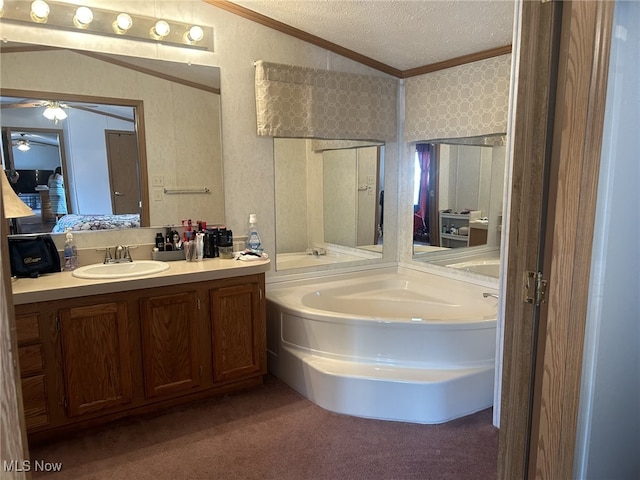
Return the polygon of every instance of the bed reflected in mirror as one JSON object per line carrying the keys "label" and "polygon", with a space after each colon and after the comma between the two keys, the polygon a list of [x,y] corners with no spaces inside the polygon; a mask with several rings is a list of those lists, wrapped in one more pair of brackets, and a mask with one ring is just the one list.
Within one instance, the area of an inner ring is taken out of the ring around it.
{"label": "bed reflected in mirror", "polygon": [[384,197],[384,145],[380,143],[340,140],[323,140],[274,138],[276,222],[276,270],[319,266],[338,263],[365,262],[382,258],[384,231],[383,217]]}

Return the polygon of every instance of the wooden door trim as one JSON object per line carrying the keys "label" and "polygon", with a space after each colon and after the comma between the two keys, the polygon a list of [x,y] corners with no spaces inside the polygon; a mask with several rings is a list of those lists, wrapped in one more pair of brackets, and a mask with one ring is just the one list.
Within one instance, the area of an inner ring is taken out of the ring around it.
{"label": "wooden door trim", "polygon": [[519,41],[519,54],[513,57],[518,63],[518,81],[515,102],[514,133],[512,137],[513,149],[508,250],[509,254],[506,271],[505,310],[502,385],[498,463],[498,478],[506,480],[526,478],[529,449],[529,436],[531,421],[533,376],[538,309],[535,305],[523,302],[522,289],[526,271],[537,271],[542,243],[541,223],[545,213],[545,174],[550,161],[551,133],[549,126],[552,122],[554,109],[555,61],[557,57],[559,22],[562,7],[559,3],[521,2],[521,33]]}
{"label": "wooden door trim", "polygon": [[537,361],[529,472],[529,478],[572,478],[578,417],[583,349],[588,300],[590,268],[606,97],[614,6],[613,2],[590,2],[574,1],[564,3],[553,145],[549,199],[549,214],[546,225],[546,244],[543,270],[548,277],[547,305],[540,318],[540,337]]}

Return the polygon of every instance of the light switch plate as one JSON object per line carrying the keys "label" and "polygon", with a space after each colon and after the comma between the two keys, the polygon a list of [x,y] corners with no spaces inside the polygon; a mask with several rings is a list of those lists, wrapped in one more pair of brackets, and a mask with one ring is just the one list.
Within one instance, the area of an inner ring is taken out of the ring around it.
{"label": "light switch plate", "polygon": [[162,190],[160,189],[154,189],[153,193],[153,197],[154,201],[162,201]]}
{"label": "light switch plate", "polygon": [[160,187],[164,186],[164,177],[161,175],[152,175],[152,186],[156,187]]}

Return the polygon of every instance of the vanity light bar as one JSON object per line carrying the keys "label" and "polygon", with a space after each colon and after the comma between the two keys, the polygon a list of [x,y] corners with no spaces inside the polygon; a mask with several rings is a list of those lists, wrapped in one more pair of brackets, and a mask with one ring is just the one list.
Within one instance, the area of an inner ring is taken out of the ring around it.
{"label": "vanity light bar", "polygon": [[213,27],[190,24],[161,18],[154,18],[118,11],[114,11],[74,4],[44,0],[27,1],[23,0],[0,0],[3,7],[0,13],[0,22],[5,21],[27,24],[34,26],[104,35],[206,50],[213,50]]}

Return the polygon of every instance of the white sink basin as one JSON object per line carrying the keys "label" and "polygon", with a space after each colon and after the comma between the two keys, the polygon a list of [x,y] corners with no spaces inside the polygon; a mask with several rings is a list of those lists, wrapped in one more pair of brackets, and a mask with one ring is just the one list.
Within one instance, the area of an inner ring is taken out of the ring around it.
{"label": "white sink basin", "polygon": [[141,260],[132,262],[105,264],[95,264],[84,266],[72,271],[72,276],[87,279],[110,279],[134,277],[158,273],[169,269],[169,264],[164,262],[151,260]]}

